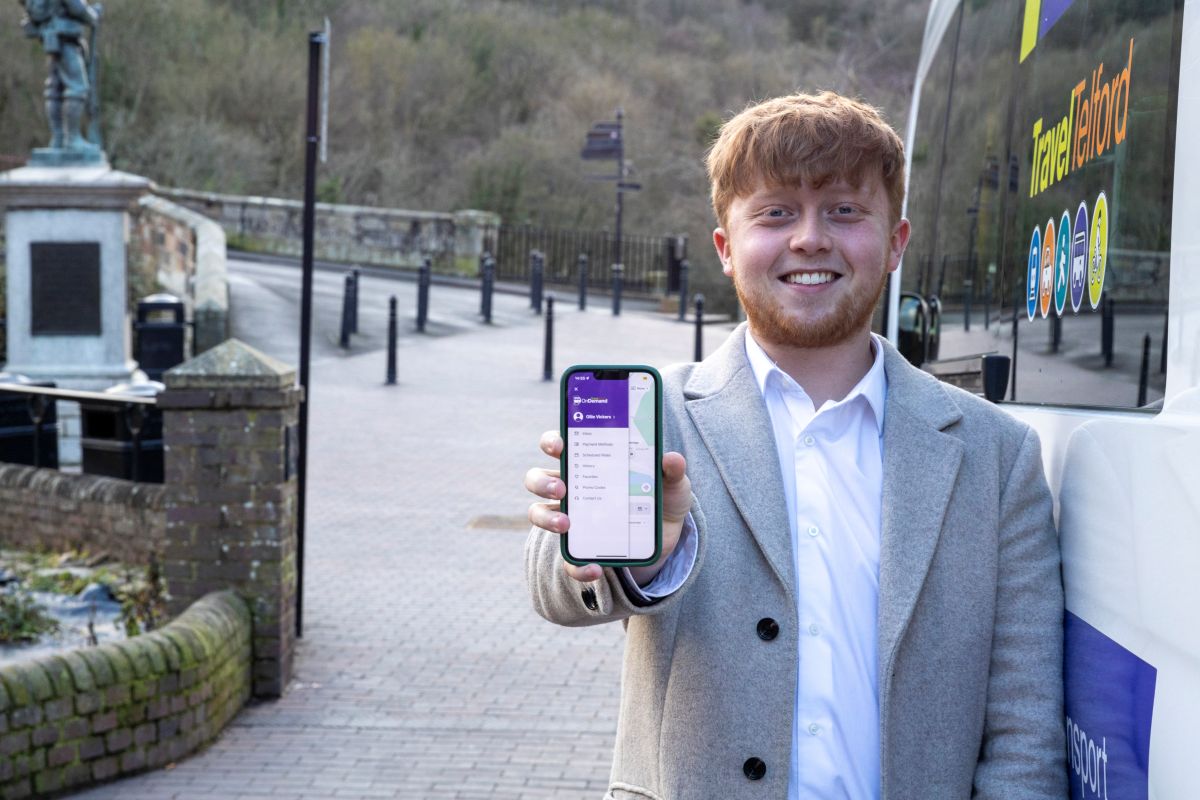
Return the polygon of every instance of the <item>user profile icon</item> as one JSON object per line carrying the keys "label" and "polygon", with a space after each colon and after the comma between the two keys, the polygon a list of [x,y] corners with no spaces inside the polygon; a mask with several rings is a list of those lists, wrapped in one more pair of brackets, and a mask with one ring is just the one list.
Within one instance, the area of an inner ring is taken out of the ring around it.
{"label": "user profile icon", "polygon": [[578,411],[573,414],[573,420],[577,422],[582,422],[584,418],[583,413]]}

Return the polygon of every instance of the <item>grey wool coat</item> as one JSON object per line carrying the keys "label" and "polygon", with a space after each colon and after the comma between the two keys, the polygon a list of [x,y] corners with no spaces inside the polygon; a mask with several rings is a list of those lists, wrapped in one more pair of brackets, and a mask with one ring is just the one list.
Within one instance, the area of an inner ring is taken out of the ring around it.
{"label": "grey wool coat", "polygon": [[[1038,439],[1030,428],[987,403],[916,370],[888,344],[884,359],[888,386],[884,419],[882,525],[877,632],[883,798],[1032,800],[1067,796],[1062,723],[1062,592],[1059,551]],[[564,575],[557,535],[534,528],[526,546],[527,580],[535,609],[548,620],[571,627],[625,620],[626,638],[620,713],[608,799],[619,800],[786,799],[797,674],[797,592],[785,498],[768,413],[746,357],[743,325],[707,360],[664,371],[664,446],[686,456],[699,543],[696,565],[681,589],[647,606],[632,600],[621,572],[605,568],[602,578],[585,585]],[[778,620],[779,634],[766,642],[755,632],[760,619]],[[764,762],[765,774],[753,780],[746,775],[750,758]]]}

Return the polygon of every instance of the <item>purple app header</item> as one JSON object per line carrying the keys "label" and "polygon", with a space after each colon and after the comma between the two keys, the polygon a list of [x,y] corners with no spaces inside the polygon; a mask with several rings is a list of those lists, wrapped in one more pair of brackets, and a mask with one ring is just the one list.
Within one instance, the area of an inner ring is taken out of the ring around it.
{"label": "purple app header", "polygon": [[628,380],[599,380],[590,372],[572,373],[568,386],[567,411],[568,428],[619,428],[628,427]]}

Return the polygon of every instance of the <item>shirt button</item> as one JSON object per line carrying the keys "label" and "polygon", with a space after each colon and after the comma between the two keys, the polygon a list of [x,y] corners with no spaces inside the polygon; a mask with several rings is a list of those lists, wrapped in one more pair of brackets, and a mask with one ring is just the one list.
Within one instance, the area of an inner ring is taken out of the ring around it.
{"label": "shirt button", "polygon": [[820,532],[818,527],[814,525],[810,525],[807,530],[808,534],[812,537],[818,536]]}
{"label": "shirt button", "polygon": [[766,765],[762,760],[756,757],[751,757],[744,762],[743,769],[745,776],[751,780],[759,780],[766,774]]}
{"label": "shirt button", "polygon": [[585,605],[589,610],[594,611],[598,610],[598,606],[597,597],[595,591],[592,587],[588,586],[583,589],[581,593],[581,597]]}
{"label": "shirt button", "polygon": [[814,623],[809,625],[808,630],[812,636],[818,636],[820,633],[820,627]]}
{"label": "shirt button", "polygon": [[803,442],[805,446],[811,447],[815,445],[815,438],[811,435],[805,435],[803,438]]}
{"label": "shirt button", "polygon": [[811,735],[815,736],[819,734],[821,729],[819,725],[815,723],[813,723],[808,726],[808,731]]}

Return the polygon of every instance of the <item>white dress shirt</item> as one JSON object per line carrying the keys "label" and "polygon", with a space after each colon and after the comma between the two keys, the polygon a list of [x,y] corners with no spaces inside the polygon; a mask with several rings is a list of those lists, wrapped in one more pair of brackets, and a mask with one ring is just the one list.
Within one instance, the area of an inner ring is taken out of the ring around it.
{"label": "white dress shirt", "polygon": [[746,338],[747,354],[773,426],[789,515],[797,585],[798,676],[789,783],[789,800],[878,798],[880,791],[880,754],[877,661],[877,615],[882,493],[882,437],[886,388],[882,346],[873,340],[874,362],[866,374],[842,401],[827,401],[817,410],[803,388],[776,366],[749,334]]}
{"label": "white dress shirt", "polygon": [[[872,338],[874,360],[870,369],[845,398],[815,407],[807,394],[790,376],[780,370],[749,334],[745,348],[773,427],[788,513],[796,579],[798,636],[797,680],[788,800],[856,800],[880,797],[880,751],[877,664],[877,612],[882,490],[882,437],[886,390],[882,346]],[[695,563],[695,528],[689,515],[679,545],[656,578],[640,591],[647,598],[666,596],[681,587]]]}

